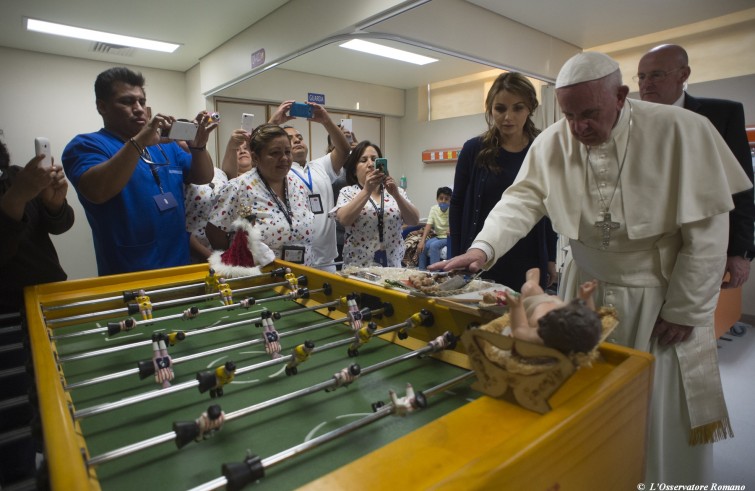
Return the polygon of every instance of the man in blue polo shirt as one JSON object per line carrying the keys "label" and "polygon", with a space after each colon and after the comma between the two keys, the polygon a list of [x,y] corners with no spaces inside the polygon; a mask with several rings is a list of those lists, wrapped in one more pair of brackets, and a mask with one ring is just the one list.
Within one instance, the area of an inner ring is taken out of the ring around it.
{"label": "man in blue polo shirt", "polygon": [[206,184],[213,178],[213,162],[205,147],[210,134],[218,124],[204,111],[197,116],[198,129],[194,140],[189,142],[190,153],[186,153],[175,142],[161,143],[161,132],[170,128],[176,120],[171,116],[159,114],[150,119],[147,113],[143,76],[124,67],[114,67],[99,74],[95,83],[96,107],[103,120],[103,128],[94,133],[77,135],[66,147],[62,156],[63,167],[77,193],[91,227],[99,275],[106,275],[189,264],[189,238],[185,226],[184,183]]}

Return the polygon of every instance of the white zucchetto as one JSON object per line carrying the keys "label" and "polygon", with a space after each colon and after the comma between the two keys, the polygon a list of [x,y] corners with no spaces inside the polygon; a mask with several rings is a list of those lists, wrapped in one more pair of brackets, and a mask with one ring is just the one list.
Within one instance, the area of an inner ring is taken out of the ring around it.
{"label": "white zucchetto", "polygon": [[619,64],[614,60],[605,54],[596,52],[582,52],[569,59],[563,66],[558,74],[555,87],[560,88],[595,80],[605,77],[619,70]]}

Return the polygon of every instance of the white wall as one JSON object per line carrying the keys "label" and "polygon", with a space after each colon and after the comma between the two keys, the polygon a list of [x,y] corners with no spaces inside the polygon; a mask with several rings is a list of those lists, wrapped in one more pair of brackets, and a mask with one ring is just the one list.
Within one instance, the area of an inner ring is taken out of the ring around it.
{"label": "white wall", "polygon": [[[102,121],[95,107],[94,82],[98,74],[114,65],[104,63],[17,50],[0,47],[0,65],[7,68],[0,70],[0,108],[0,128],[14,165],[25,165],[34,155],[33,139],[37,136],[45,136],[50,139],[53,158],[59,163],[63,149],[76,134],[97,131],[102,127]],[[68,201],[74,209],[76,218],[73,228],[65,234],[52,237],[63,267],[71,279],[98,276],[91,237],[91,231],[75,191],[69,186]],[[181,117],[187,116],[185,78],[183,73],[145,68],[129,67],[144,73],[148,102],[154,110]]]}
{"label": "white wall", "polygon": [[483,132],[487,128],[483,114],[432,121],[418,121],[418,110],[419,96],[417,89],[406,91],[406,116],[399,121],[398,157],[389,154],[391,171],[396,176],[396,168],[407,177],[407,191],[411,200],[419,209],[421,217],[427,217],[430,207],[436,203],[435,196],[437,189],[442,186],[453,187],[455,163],[440,163],[426,164],[422,161],[421,154],[423,150],[438,148],[461,147],[465,141]]}

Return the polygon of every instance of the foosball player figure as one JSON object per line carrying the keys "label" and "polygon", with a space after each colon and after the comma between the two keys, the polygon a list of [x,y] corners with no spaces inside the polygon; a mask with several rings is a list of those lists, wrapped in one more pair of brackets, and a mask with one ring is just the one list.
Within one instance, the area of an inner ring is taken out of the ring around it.
{"label": "foosball player figure", "polygon": [[295,375],[299,372],[297,366],[308,359],[315,346],[314,342],[308,340],[294,348],[291,359],[286,366],[285,371],[286,375]]}
{"label": "foosball player figure", "polygon": [[184,310],[182,317],[182,320],[190,320],[196,318],[199,314],[199,309],[195,306],[193,306],[188,309]]}
{"label": "foosball player figure", "polygon": [[133,329],[137,325],[135,318],[128,318],[118,322],[108,322],[108,335],[112,336],[117,334],[121,332],[125,332]]}
{"label": "foosball player figure", "polygon": [[232,290],[224,278],[220,278],[217,286],[220,298],[224,305],[229,306],[233,304],[233,295]]}
{"label": "foosball player figure", "polygon": [[263,333],[266,353],[271,356],[272,360],[280,357],[281,347],[279,340],[279,335],[274,325],[271,311],[266,310],[261,313],[261,322],[263,329]]}
{"label": "foosball player figure", "polygon": [[199,382],[199,391],[202,393],[209,391],[212,398],[223,396],[223,386],[231,382],[234,378],[236,367],[232,361],[229,361],[224,364],[211,371],[199,372],[196,377]]}
{"label": "foosball player figure", "polygon": [[239,301],[239,305],[244,308],[247,309],[249,308],[256,303],[256,299],[253,297],[249,297],[247,298]]}
{"label": "foosball player figure", "polygon": [[214,269],[210,267],[208,275],[204,278],[205,292],[208,294],[216,292],[218,289],[218,285],[219,281]]}
{"label": "foosball player figure", "polygon": [[298,288],[298,280],[295,274],[290,271],[291,270],[287,270],[287,272],[284,277],[284,278],[288,283],[289,289],[292,291],[296,291]]}
{"label": "foosball player figure", "polygon": [[357,364],[353,364],[332,375],[336,385],[325,389],[325,392],[330,392],[335,390],[340,387],[346,387],[359,377],[362,368]]}
{"label": "foosball player figure", "polygon": [[197,436],[194,440],[198,441],[212,437],[215,433],[221,429],[224,423],[225,414],[221,409],[219,405],[211,405],[205,413],[204,411],[196,421],[198,432]]}
{"label": "foosball player figure", "polygon": [[377,328],[377,324],[374,322],[369,322],[368,324],[357,331],[354,336],[355,339],[349,347],[347,351],[348,357],[354,357],[358,355],[358,349],[369,341],[375,332]]}
{"label": "foosball player figure", "polygon": [[167,344],[172,347],[179,342],[184,340],[186,338],[186,334],[182,331],[175,331],[167,334],[166,339]]}
{"label": "foosball player figure", "polygon": [[406,394],[404,397],[398,398],[396,392],[391,389],[389,393],[393,405],[392,414],[404,417],[409,413],[419,409],[425,408],[427,404],[426,398],[422,392],[415,393],[414,389],[410,383],[407,383],[406,390]]}
{"label": "foosball player figure", "polygon": [[219,405],[213,404],[194,421],[178,421],[173,423],[173,431],[176,433],[175,442],[178,448],[182,448],[191,441],[201,441],[212,437],[215,433],[221,429],[224,423],[225,414]]}
{"label": "foosball player figure", "polygon": [[161,333],[154,333],[152,336],[153,356],[153,360],[155,379],[156,383],[161,384],[162,388],[170,387],[170,381],[173,380],[174,376],[171,359],[168,353],[165,341],[165,336]]}
{"label": "foosball player figure", "polygon": [[363,317],[361,312],[356,301],[357,296],[354,292],[346,296],[346,303],[352,329],[355,332],[359,331],[362,327],[362,321],[361,323]]}
{"label": "foosball player figure", "polygon": [[144,320],[152,319],[152,304],[150,300],[149,296],[147,296],[145,290],[139,290],[135,300],[138,306],[143,319]]}
{"label": "foosball player figure", "polygon": [[454,334],[449,331],[443,332],[443,334],[428,342],[428,346],[432,347],[432,352],[436,352],[441,351],[447,349],[452,349],[456,346],[457,338]]}
{"label": "foosball player figure", "polygon": [[408,338],[408,333],[409,329],[422,325],[428,327],[434,325],[434,317],[432,313],[425,309],[421,309],[420,311],[414,314],[406,321],[404,326],[399,329],[397,333],[399,339],[403,340]]}

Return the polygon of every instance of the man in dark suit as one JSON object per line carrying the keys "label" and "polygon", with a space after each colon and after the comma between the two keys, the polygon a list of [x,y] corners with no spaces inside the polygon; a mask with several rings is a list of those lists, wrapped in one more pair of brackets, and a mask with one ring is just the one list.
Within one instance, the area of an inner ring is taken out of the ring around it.
{"label": "man in dark suit", "polygon": [[[641,100],[682,107],[707,117],[720,133],[748,176],[753,182],[753,166],[745,126],[743,105],[737,102],[721,99],[695,98],[686,93],[684,89],[691,72],[686,51],[678,45],[665,44],[651,49],[640,60],[637,74],[634,78],[639,84]],[[755,254],[754,235],[755,203],[752,189],[733,195],[735,208],[730,212],[730,228],[727,254],[726,271],[730,273],[730,281],[722,283],[722,288],[737,288],[747,281],[750,271],[750,262]]]}

